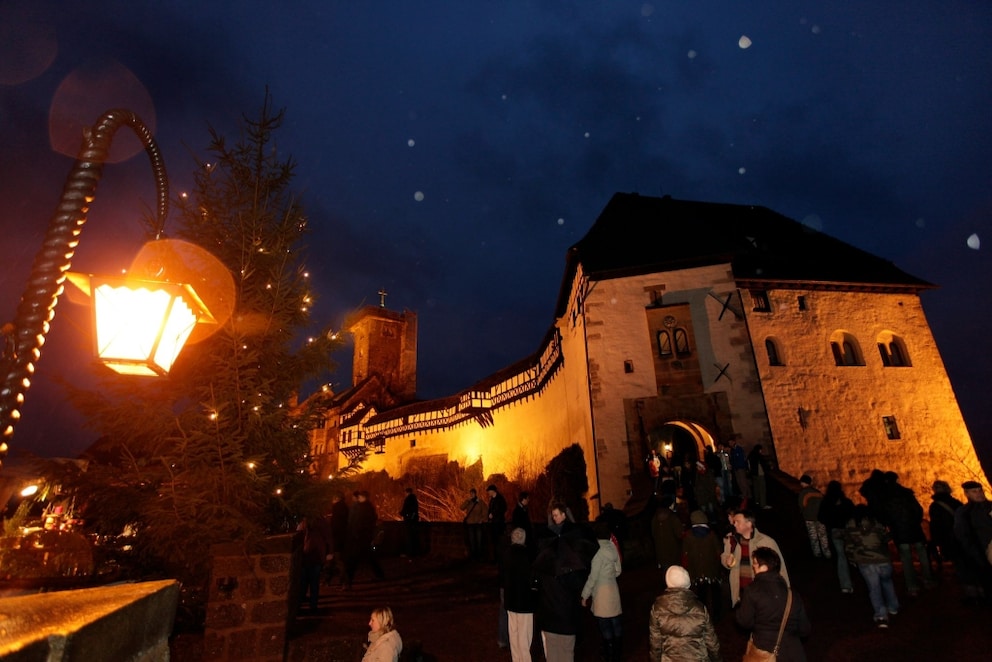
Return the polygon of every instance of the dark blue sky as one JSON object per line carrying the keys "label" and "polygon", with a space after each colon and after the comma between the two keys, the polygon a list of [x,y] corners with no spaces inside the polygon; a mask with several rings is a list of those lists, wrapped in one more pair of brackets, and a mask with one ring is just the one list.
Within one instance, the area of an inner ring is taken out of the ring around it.
{"label": "dark blue sky", "polygon": [[[567,248],[580,239],[615,191],[766,206],[888,259],[942,288],[924,295],[925,307],[974,437],[992,457],[989,355],[992,210],[992,5],[975,2],[475,2],[49,2],[0,0],[0,189],[7,212],[1,218],[5,262],[0,271],[0,319],[10,319],[72,160],[54,151],[48,127],[64,114],[90,125],[104,108],[127,105],[155,124],[176,192],[189,182],[194,158],[208,142],[207,125],[231,135],[242,113],[255,114],[267,85],[288,118],[278,148],[298,161],[296,185],[311,219],[310,264],[319,298],[314,322],[335,324],[386,287],[389,307],[418,311],[420,326],[419,381],[421,397],[448,395],[534,351],[551,322]],[[13,444],[44,454],[76,453],[91,439],[62,405],[53,378],[78,379],[85,358],[73,358],[85,314],[62,302]],[[141,157],[107,169],[73,268],[100,272],[126,263],[140,242],[134,218],[153,202],[147,165]],[[351,381],[347,372],[336,379],[338,389]]]}

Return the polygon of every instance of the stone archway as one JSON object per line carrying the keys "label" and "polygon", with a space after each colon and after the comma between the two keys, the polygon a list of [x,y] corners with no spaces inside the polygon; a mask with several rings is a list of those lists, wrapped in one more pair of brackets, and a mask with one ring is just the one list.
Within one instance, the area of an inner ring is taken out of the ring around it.
{"label": "stone archway", "polygon": [[680,466],[687,461],[694,463],[698,460],[702,460],[706,449],[715,450],[715,443],[712,435],[702,426],[697,423],[686,420],[671,420],[652,431],[650,436],[652,445],[664,457],[675,466]]}

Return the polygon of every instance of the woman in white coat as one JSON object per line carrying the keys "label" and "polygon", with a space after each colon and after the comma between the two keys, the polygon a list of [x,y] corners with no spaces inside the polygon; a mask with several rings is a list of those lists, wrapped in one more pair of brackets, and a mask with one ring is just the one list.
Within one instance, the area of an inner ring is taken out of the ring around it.
{"label": "woman in white coat", "polygon": [[398,662],[399,656],[402,651],[402,641],[399,633],[395,629],[392,610],[388,607],[373,609],[369,623],[370,629],[366,651],[361,662]]}
{"label": "woman in white coat", "polygon": [[618,549],[611,539],[609,526],[604,522],[598,522],[593,525],[598,539],[599,549],[592,559],[590,573],[581,594],[583,606],[588,606],[591,597],[593,614],[596,618],[603,640],[603,656],[606,661],[617,662],[622,659],[621,599],[617,578],[621,573],[622,567]]}

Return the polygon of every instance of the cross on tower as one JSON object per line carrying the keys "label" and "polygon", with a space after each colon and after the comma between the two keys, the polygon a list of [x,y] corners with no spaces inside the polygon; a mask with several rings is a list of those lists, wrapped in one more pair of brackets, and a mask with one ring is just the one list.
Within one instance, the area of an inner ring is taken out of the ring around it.
{"label": "cross on tower", "polygon": [[388,294],[383,287],[378,292],[378,294],[380,298],[380,307],[385,308],[385,298]]}

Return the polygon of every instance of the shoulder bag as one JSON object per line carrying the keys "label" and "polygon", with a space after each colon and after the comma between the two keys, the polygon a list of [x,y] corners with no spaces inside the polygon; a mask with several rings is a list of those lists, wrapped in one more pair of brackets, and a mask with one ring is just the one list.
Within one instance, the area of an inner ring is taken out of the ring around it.
{"label": "shoulder bag", "polygon": [[770,652],[756,647],[753,640],[753,635],[748,640],[747,647],[742,662],[775,662],[779,651],[785,628],[791,610],[792,596],[791,589],[787,591],[787,598],[785,609],[774,649]]}

